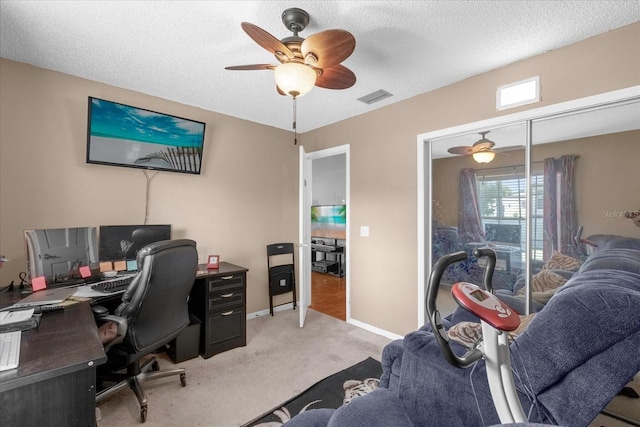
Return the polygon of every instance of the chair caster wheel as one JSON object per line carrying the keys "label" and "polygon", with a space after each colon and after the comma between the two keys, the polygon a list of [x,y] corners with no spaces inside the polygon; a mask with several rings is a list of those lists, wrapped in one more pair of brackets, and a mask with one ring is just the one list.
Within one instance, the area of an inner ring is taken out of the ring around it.
{"label": "chair caster wheel", "polygon": [[147,408],[145,407],[146,408],[141,408],[140,411],[141,422],[144,423],[146,422],[147,414]]}
{"label": "chair caster wheel", "polygon": [[180,379],[182,387],[185,387],[186,385],[186,374],[182,373],[181,375],[180,373]]}

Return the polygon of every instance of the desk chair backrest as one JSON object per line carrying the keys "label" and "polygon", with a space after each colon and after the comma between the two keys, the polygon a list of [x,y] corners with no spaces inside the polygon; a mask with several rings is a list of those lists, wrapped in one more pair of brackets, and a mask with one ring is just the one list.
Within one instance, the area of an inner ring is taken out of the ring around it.
{"label": "desk chair backrest", "polygon": [[123,344],[127,349],[130,359],[147,354],[173,339],[189,324],[188,297],[194,283],[197,269],[198,257],[195,241],[183,239],[184,240],[168,240],[149,244],[139,251],[137,259],[139,273],[122,296],[122,302],[116,310],[115,315],[127,318],[128,328]]}

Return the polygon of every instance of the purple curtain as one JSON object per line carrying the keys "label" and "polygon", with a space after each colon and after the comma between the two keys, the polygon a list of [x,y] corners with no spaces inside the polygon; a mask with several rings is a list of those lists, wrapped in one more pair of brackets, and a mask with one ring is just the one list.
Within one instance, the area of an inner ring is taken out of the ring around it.
{"label": "purple curtain", "polygon": [[460,207],[459,234],[462,241],[471,242],[483,242],[485,238],[480,212],[477,194],[475,171],[469,168],[461,169],[460,184]]}
{"label": "purple curtain", "polygon": [[576,255],[572,240],[573,234],[578,226],[574,195],[574,176],[575,162],[578,156],[572,155],[566,155],[557,159],[549,158],[544,160],[544,222],[543,245],[543,259],[548,259],[554,250],[558,252],[570,255]]}

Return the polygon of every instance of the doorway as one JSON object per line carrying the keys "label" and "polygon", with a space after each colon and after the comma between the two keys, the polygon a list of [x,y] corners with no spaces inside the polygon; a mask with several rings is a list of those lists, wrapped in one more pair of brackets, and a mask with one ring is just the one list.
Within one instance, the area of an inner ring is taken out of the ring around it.
{"label": "doorway", "polygon": [[311,303],[310,308],[344,321],[348,320],[348,268],[347,225],[348,209],[348,151],[345,146],[336,148],[309,153],[311,160],[311,203],[309,215],[307,215],[311,222]]}

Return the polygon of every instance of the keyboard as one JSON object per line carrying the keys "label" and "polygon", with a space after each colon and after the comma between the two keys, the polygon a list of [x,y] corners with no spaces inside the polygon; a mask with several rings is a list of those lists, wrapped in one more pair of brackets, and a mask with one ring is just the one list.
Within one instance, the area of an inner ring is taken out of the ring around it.
{"label": "keyboard", "polygon": [[118,277],[102,281],[94,284],[91,287],[92,290],[109,293],[113,293],[125,290],[128,286],[133,280],[137,276],[134,274],[126,276]]}
{"label": "keyboard", "polygon": [[21,331],[15,331],[11,332],[0,334],[0,371],[13,369],[18,367],[21,342]]}

